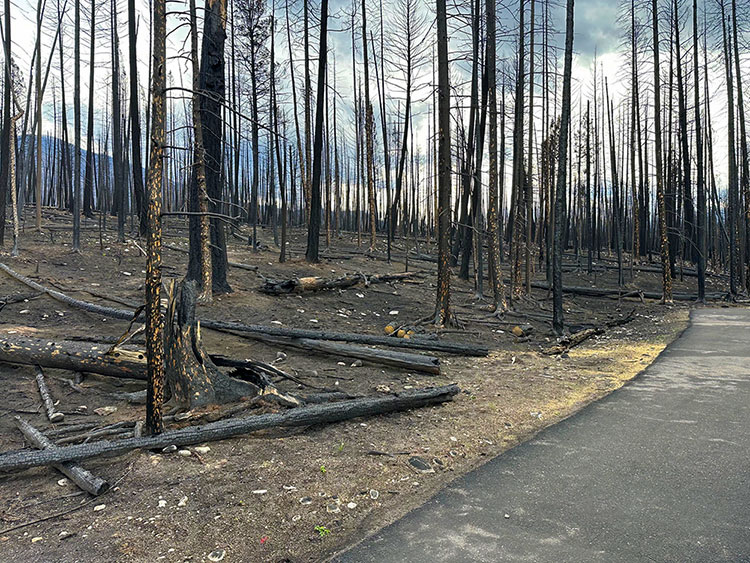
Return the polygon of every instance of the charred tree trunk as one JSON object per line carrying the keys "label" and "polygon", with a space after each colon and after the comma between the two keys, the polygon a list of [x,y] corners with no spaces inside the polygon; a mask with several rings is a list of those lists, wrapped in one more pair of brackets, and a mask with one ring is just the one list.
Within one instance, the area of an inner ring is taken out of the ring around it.
{"label": "charred tree trunk", "polygon": [[574,24],[574,0],[567,0],[566,21],[566,31],[561,118],[558,157],[558,174],[555,195],[553,260],[552,276],[553,280],[553,329],[558,336],[562,335],[564,328],[564,319],[562,301],[563,286],[562,273],[563,234],[562,230],[565,211],[565,200],[567,161],[571,98],[571,76]]}
{"label": "charred tree trunk", "polygon": [[446,4],[445,0],[436,0],[437,18],[438,82],[438,128],[438,184],[438,267],[435,318],[434,323],[439,326],[443,326],[454,321],[450,306],[450,246],[451,198],[450,95]]}
{"label": "charred tree trunk", "polygon": [[147,201],[145,201],[145,190],[143,178],[143,167],[141,153],[141,128],[139,107],[138,79],[136,45],[136,25],[137,13],[135,7],[135,0],[128,0],[129,59],[130,79],[129,83],[130,93],[130,107],[131,141],[133,188],[139,220],[139,232],[142,237],[147,236],[148,227],[147,208]]}
{"label": "charred tree trunk", "polygon": [[148,224],[146,277],[146,343],[148,382],[147,393],[146,428],[149,434],[158,434],[163,430],[162,409],[165,388],[164,373],[163,320],[161,312],[162,259],[161,252],[161,219],[164,160],[164,149],[166,134],[166,0],[153,0],[152,24],[153,28],[153,49],[151,98],[152,116],[149,164],[147,176]]}
{"label": "charred tree trunk", "polygon": [[663,283],[663,301],[672,302],[672,283],[669,250],[669,244],[667,228],[666,207],[664,189],[664,175],[663,170],[661,108],[661,94],[659,52],[658,9],[658,0],[652,0],[652,20],[654,67],[654,116],[657,201],[658,208],[659,234]]}
{"label": "charred tree trunk", "polygon": [[243,397],[258,395],[259,388],[254,384],[229,377],[219,370],[202,347],[200,328],[195,319],[196,285],[195,281],[182,281],[177,289],[172,283],[168,298],[164,335],[166,379],[171,393],[171,401],[180,407],[190,409],[211,404],[236,401]]}
{"label": "charred tree trunk", "polygon": [[[224,127],[222,106],[225,100],[225,64],[224,49],[226,37],[226,0],[209,0],[208,9],[205,15],[201,54],[200,82],[201,102],[201,123],[204,134],[204,154],[205,158],[207,195],[211,202],[209,212],[221,213],[220,203],[223,199],[224,172],[223,167]],[[212,267],[212,284],[214,293],[230,293],[232,289],[227,280],[228,260],[224,226],[218,218],[210,218],[210,235]]]}
{"label": "charred tree trunk", "polygon": [[323,124],[326,93],[325,85],[327,58],[327,34],[328,0],[321,0],[321,18],[320,41],[315,124],[314,158],[313,162],[310,209],[306,258],[308,262],[314,263],[319,261],[319,244],[321,213],[321,185],[323,141]]}

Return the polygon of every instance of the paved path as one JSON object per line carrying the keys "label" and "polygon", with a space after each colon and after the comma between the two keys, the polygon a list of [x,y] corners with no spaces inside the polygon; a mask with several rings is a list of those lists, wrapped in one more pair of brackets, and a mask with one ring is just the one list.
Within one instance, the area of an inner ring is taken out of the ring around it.
{"label": "paved path", "polygon": [[335,560],[342,562],[426,562],[523,561],[536,562],[750,562],[750,311],[737,309],[706,309],[693,312],[691,327],[638,380],[458,480],[421,507]]}

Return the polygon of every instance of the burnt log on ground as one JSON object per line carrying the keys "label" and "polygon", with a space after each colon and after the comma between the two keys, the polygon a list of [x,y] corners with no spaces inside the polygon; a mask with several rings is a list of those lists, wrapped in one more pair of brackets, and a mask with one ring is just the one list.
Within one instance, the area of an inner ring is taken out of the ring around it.
{"label": "burnt log on ground", "polygon": [[372,363],[427,373],[434,375],[440,375],[440,361],[437,357],[411,353],[388,350],[384,350],[330,341],[301,338],[281,338],[271,337],[261,334],[242,334],[242,336],[269,344],[284,346],[315,352],[325,355],[332,355],[352,359],[358,359]]}
{"label": "burnt log on ground", "polygon": [[[595,297],[611,297],[640,296],[647,299],[661,300],[663,296],[661,292],[642,291],[638,289],[624,288],[601,288],[589,287],[563,286],[563,292],[565,293]],[[697,294],[677,293],[673,293],[673,300],[688,301],[694,301],[698,299]],[[706,294],[706,299],[723,299],[728,295],[724,292]],[[545,282],[532,282],[532,288],[549,290],[550,286]]]}
{"label": "burnt log on ground", "polygon": [[454,384],[440,387],[404,392],[394,396],[365,398],[295,408],[280,414],[267,414],[235,419],[223,420],[203,425],[168,431],[158,435],[138,438],[128,438],[116,441],[102,441],[39,451],[18,450],[0,454],[0,471],[17,471],[33,467],[79,461],[103,455],[119,455],[138,449],[164,448],[171,445],[184,446],[224,439],[268,428],[306,426],[337,422],[359,417],[383,414],[423,407],[450,401],[460,390]]}
{"label": "burnt log on ground", "polygon": [[542,352],[547,355],[556,355],[561,354],[580,344],[594,336],[600,335],[605,333],[607,329],[622,326],[632,321],[635,317],[635,308],[627,316],[608,321],[602,326],[589,327],[578,331],[563,339],[556,345],[546,349]]}
{"label": "burnt log on ground", "polygon": [[116,377],[123,377],[143,380],[147,380],[145,354],[141,352],[124,349],[112,351],[108,346],[52,339],[44,339],[14,334],[0,334],[0,362],[31,365],[82,372],[94,373]]}
{"label": "burnt log on ground", "polygon": [[0,299],[0,311],[7,305],[16,303],[25,302],[43,295],[43,292],[36,291],[32,293],[26,294],[11,295],[1,298]]}
{"label": "burnt log on ground", "polygon": [[56,411],[54,402],[48,387],[45,381],[44,373],[40,365],[35,365],[36,379],[37,384],[48,419],[50,422],[55,423],[61,422],[64,418],[64,413]]}
{"label": "burnt log on ground", "polygon": [[[109,486],[108,482],[101,478],[94,475],[87,470],[75,464],[71,461],[52,464],[55,469],[66,476],[77,486],[83,490],[93,495],[97,496],[108,490]],[[56,446],[38,430],[29,423],[17,416],[16,415],[15,419],[19,429],[30,444],[37,448],[49,451],[53,451],[57,450]]]}
{"label": "burnt log on ground", "polygon": [[[349,342],[358,344],[377,345],[406,349],[427,350],[467,356],[487,356],[489,352],[488,348],[470,344],[415,337],[409,339],[363,334],[295,329],[210,320],[200,320],[201,327],[216,330],[244,333],[256,333],[288,338],[307,338],[317,340],[325,340]],[[4,264],[0,263],[0,269],[18,281],[72,307],[84,310],[92,313],[128,321],[142,318],[138,312],[108,307],[75,299],[61,292],[47,288],[14,271]]]}
{"label": "burnt log on ground", "polygon": [[271,295],[281,295],[293,293],[297,294],[335,289],[343,289],[353,287],[361,284],[368,285],[402,280],[413,277],[414,273],[408,272],[407,273],[381,274],[369,276],[362,274],[348,274],[339,278],[331,279],[316,277],[310,277],[294,278],[283,280],[266,279],[263,285],[259,288],[260,292]]}

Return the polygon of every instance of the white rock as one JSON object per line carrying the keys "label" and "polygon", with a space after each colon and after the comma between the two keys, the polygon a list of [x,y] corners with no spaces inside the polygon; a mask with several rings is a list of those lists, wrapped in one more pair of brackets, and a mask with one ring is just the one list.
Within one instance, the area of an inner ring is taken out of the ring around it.
{"label": "white rock", "polygon": [[397,310],[391,310],[388,314],[394,316],[399,314],[399,311]]}
{"label": "white rock", "polygon": [[181,449],[177,451],[178,455],[184,457],[188,457],[192,455],[192,453],[190,450],[186,449]]}
{"label": "white rock", "polygon": [[209,452],[210,451],[210,447],[206,446],[198,446],[193,449],[199,454],[205,454]]}
{"label": "white rock", "polygon": [[158,507],[161,508],[165,508],[167,504],[167,501],[163,499],[158,501]]}
{"label": "white rock", "polygon": [[36,543],[43,540],[43,537],[39,536],[35,537],[34,536],[31,540],[31,543]]}
{"label": "white rock", "polygon": [[177,506],[179,507],[183,507],[186,506],[188,499],[188,497],[187,496],[183,496],[178,502]]}
{"label": "white rock", "polygon": [[57,484],[60,486],[66,486],[69,482],[70,481],[66,478],[63,478],[59,480],[58,479]]}
{"label": "white rock", "polygon": [[208,554],[208,557],[209,561],[216,562],[222,561],[225,557],[226,553],[226,551],[222,549],[218,549],[220,550],[215,550]]}
{"label": "white rock", "polygon": [[252,493],[258,495],[263,495],[267,493],[268,491],[265,489],[260,489],[256,490],[253,490]]}
{"label": "white rock", "polygon": [[349,502],[347,505],[347,508],[351,510],[356,508],[357,507],[357,503],[353,502]]}
{"label": "white rock", "polygon": [[93,510],[96,512],[104,510],[106,508],[106,504],[100,504],[95,506],[94,506]]}

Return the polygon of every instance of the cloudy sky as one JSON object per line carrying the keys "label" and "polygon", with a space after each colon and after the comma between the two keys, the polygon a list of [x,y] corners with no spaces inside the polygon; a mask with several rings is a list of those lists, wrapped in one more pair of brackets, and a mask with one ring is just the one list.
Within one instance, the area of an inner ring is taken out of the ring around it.
{"label": "cloudy sky", "polygon": [[[621,48],[625,27],[617,21],[621,11],[618,1],[602,0],[576,0],[575,8],[574,109],[578,107],[578,98],[591,96],[591,72],[596,54],[600,70],[609,80],[611,95],[616,100],[624,100],[627,95],[627,60]],[[351,33],[350,26],[351,0],[330,0],[329,47],[336,61],[336,79],[341,98],[339,106],[340,126],[345,129],[351,123],[352,91]],[[104,25],[96,37],[96,65],[95,80],[97,119],[100,124],[106,119],[103,109],[108,105],[109,87],[111,77],[109,21],[110,1],[105,0],[97,7],[97,18]],[[20,66],[22,75],[27,76],[36,33],[34,18],[37,7],[37,0],[13,0],[12,6],[14,58]],[[498,4],[499,57],[505,57],[511,65],[517,31],[518,6],[515,0]],[[185,60],[177,57],[185,48],[185,30],[178,16],[172,16],[168,25],[174,31],[170,34],[168,52],[174,57],[169,66],[174,83],[186,86],[190,85],[190,74]],[[468,64],[461,60],[467,48],[468,34],[454,2],[448,2],[451,19],[451,55],[454,59],[453,78],[457,82],[465,78]],[[139,83],[145,93],[148,59],[148,4],[143,0],[136,0],[139,16],[138,54],[140,65]],[[71,107],[73,66],[72,50],[73,34],[73,0],[67,0],[63,37],[67,54],[63,64],[68,100]],[[44,103],[45,129],[51,132],[53,115],[53,92],[59,103],[60,67],[58,53],[54,54]],[[84,123],[88,99],[87,93],[89,40],[87,20],[90,3],[83,1],[82,5],[84,28],[82,35],[82,109]],[[57,0],[41,0],[45,5],[42,56],[46,65],[57,20]],[[287,65],[286,31],[284,27],[283,0],[277,0],[277,51],[280,65]],[[127,24],[126,2],[117,0],[122,61],[127,64]],[[565,19],[564,6],[558,5],[551,9],[552,26],[558,32],[553,35],[553,44],[562,47]],[[420,139],[427,142],[427,102],[415,105],[415,125]],[[377,4],[368,1],[368,26],[377,39],[380,32]],[[397,87],[389,87],[387,94],[392,112],[396,107],[401,94]],[[712,88],[717,93],[722,84],[721,75],[712,65]],[[722,129],[722,105],[718,104],[713,116],[715,129]],[[425,0],[420,8],[431,25],[433,5]],[[384,0],[387,23],[393,16],[394,0]],[[358,72],[361,72],[361,35],[357,33]],[[300,21],[293,22],[293,38],[300,39]],[[428,86],[431,67],[428,63],[422,84]],[[647,60],[642,68],[642,74],[650,79]],[[537,1],[537,17],[541,23],[542,3]],[[720,152],[723,137],[717,134],[716,147]],[[179,3],[169,3],[170,10],[179,10]],[[398,73],[391,71],[390,75],[394,82],[398,82]],[[295,48],[295,58],[302,58],[298,44]],[[370,95],[374,98],[378,95],[373,82]],[[316,12],[320,3],[312,2],[311,11]],[[419,94],[424,98],[430,89],[422,89]],[[684,37],[689,38],[690,17]],[[387,24],[385,30],[386,42],[391,28]]]}

